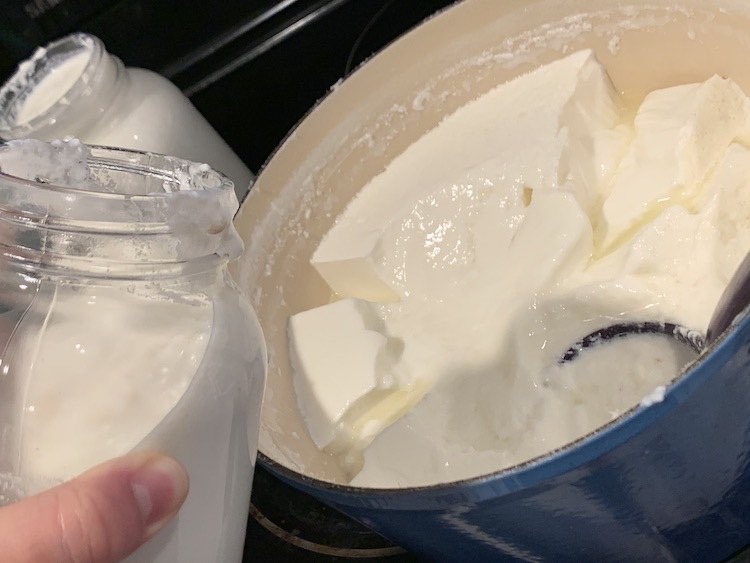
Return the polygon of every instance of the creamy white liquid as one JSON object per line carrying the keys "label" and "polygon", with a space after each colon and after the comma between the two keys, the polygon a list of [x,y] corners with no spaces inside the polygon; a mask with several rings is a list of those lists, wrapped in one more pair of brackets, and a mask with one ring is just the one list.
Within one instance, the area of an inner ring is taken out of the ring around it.
{"label": "creamy white liquid", "polygon": [[58,483],[104,461],[138,447],[163,449],[178,459],[190,475],[190,491],[179,517],[126,560],[133,563],[171,562],[240,561],[254,461],[248,450],[248,401],[257,409],[262,392],[262,380],[249,382],[227,347],[210,353],[210,338],[227,339],[225,326],[213,327],[214,314],[226,319],[227,311],[204,300],[179,301],[160,293],[146,290],[132,294],[123,289],[96,287],[77,288],[60,284],[57,288],[43,287],[10,341],[15,353],[9,360],[10,375],[17,382],[14,405],[20,465],[12,482],[0,478],[0,496],[5,503]]}
{"label": "creamy white liquid", "polygon": [[212,310],[210,304],[194,305],[131,295],[120,289],[102,287],[78,288],[61,285],[50,294],[36,301],[20,328],[17,352],[11,364],[18,384],[20,435],[20,474],[34,486],[69,478],[104,460],[126,453],[139,444],[176,405],[191,382],[203,358],[211,334]]}
{"label": "creamy white liquid", "polygon": [[497,372],[474,373],[441,383],[412,411],[381,434],[365,452],[363,468],[352,481],[352,485],[378,487],[436,482],[436,476],[468,476],[490,472],[544,454],[613,420],[627,410],[639,404],[646,395],[675,376],[695,355],[691,349],[664,336],[635,335],[585,350],[575,361],[560,365],[553,363],[539,373],[503,372],[500,365]]}
{"label": "creamy white liquid", "polygon": [[[236,561],[241,559],[257,440],[257,423],[264,383],[265,351],[259,329],[231,286],[222,284],[223,276],[152,277],[130,280],[117,279],[123,264],[145,263],[146,258],[184,260],[206,247],[205,235],[225,232],[221,241],[214,241],[216,252],[231,256],[237,252],[229,218],[236,208],[236,200],[213,193],[221,180],[205,165],[174,162],[174,182],[104,174],[88,148],[74,139],[46,144],[36,140],[10,141],[0,153],[0,169],[21,178],[43,177],[53,185],[89,191],[134,194],[159,191],[175,193],[165,224],[180,238],[101,236],[96,244],[84,242],[83,247],[90,252],[87,265],[106,255],[103,265],[113,279],[59,275],[30,278],[6,272],[0,318],[0,336],[6,344],[0,363],[0,428],[3,442],[0,458],[0,506],[79,474],[92,466],[135,449],[158,448],[179,460],[190,477],[190,491],[178,517],[126,560],[133,563]],[[71,213],[70,199],[50,190],[26,188],[11,194],[11,200],[24,209],[27,194],[47,207],[48,215],[101,218],[103,208],[85,197]],[[45,237],[45,260],[59,264],[63,253],[68,261],[82,252],[78,239]],[[26,232],[16,240],[20,247],[34,235]],[[142,218],[142,211],[133,207],[134,219]]]}
{"label": "creamy white liquid", "polygon": [[83,51],[74,54],[61,62],[61,63],[50,68],[49,74],[42,79],[30,92],[19,109],[16,122],[20,124],[26,123],[49,109],[65,95],[80,77],[91,57],[91,52]]}
{"label": "creamy white liquid", "polygon": [[[358,298],[367,330],[380,330],[392,344],[373,360],[378,385],[394,395],[416,381],[428,381],[431,387],[411,410],[376,437],[360,432],[349,442],[353,454],[344,459],[356,485],[379,487],[417,486],[471,477],[517,464],[571,442],[633,407],[648,408],[692,356],[662,338],[636,337],[612,343],[559,369],[556,362],[569,346],[594,330],[624,321],[669,321],[704,332],[723,288],[750,247],[750,119],[750,102],[733,82],[714,77],[704,83],[656,91],[646,98],[633,120],[591,54],[582,51],[497,88],[456,112],[402,153],[353,200],[313,255],[313,263],[340,297]],[[312,433],[327,425],[335,436],[346,436],[348,415],[331,414],[325,424],[309,416],[311,396],[297,397]],[[327,390],[340,404],[359,405],[375,395],[341,397],[343,388],[334,384]],[[334,357],[357,336],[344,336],[320,354]],[[316,379],[315,366],[297,361],[295,378]],[[299,340],[326,328],[324,323],[292,335],[293,358]],[[379,283],[359,284],[365,272]],[[326,380],[353,376],[351,368]],[[363,461],[355,454],[365,446]]]}

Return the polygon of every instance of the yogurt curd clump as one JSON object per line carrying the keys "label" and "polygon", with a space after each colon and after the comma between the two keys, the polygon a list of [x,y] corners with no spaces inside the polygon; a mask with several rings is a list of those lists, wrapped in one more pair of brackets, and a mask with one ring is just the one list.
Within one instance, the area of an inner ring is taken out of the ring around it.
{"label": "yogurt curd clump", "polygon": [[332,303],[290,317],[289,340],[298,403],[316,446],[340,457],[355,485],[374,487],[418,486],[467,478],[518,464],[565,445],[634,408],[650,408],[664,398],[664,390],[695,354],[665,336],[640,335],[586,350],[576,361],[560,364],[557,360],[572,343],[600,328],[626,321],[666,321],[704,332],[723,289],[750,246],[750,101],[734,82],[715,76],[702,83],[677,86],[649,93],[635,113],[625,106],[591,51],[580,51],[504,84],[458,110],[408,148],[357,195],[319,245],[311,261],[336,296]]}

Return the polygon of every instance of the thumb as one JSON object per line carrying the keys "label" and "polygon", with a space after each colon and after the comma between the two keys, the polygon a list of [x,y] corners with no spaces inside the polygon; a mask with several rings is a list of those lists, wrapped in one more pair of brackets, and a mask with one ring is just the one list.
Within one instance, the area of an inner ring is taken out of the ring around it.
{"label": "thumb", "polygon": [[184,470],[175,460],[157,452],[136,452],[100,465],[73,479],[54,488],[0,509],[0,551],[5,562],[23,562],[54,561],[62,563],[104,563],[124,558],[157,532],[176,512],[186,498],[188,487],[188,477]]}

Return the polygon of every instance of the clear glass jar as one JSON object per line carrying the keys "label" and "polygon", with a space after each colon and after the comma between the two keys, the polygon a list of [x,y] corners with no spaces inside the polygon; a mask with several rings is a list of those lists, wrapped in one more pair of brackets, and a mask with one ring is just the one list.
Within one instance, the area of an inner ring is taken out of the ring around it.
{"label": "clear glass jar", "polygon": [[240,254],[243,246],[231,221],[238,205],[231,182],[205,165],[159,155],[85,146],[77,142],[13,141],[0,146],[0,351],[0,499],[7,503],[68,478],[101,461],[137,448],[157,447],[176,457],[187,469],[191,481],[190,494],[177,519],[131,557],[129,561],[187,562],[240,561],[256,452],[266,361],[265,344],[253,310],[233,285],[226,264]]}
{"label": "clear glass jar", "polygon": [[247,191],[254,176],[246,166],[178,88],[164,77],[145,69],[125,67],[118,58],[108,53],[98,37],[76,32],[39,49],[30,59],[20,64],[17,71],[0,90],[0,140],[32,138],[49,141],[71,136],[86,143],[167,154],[208,164],[231,178],[240,197]]}

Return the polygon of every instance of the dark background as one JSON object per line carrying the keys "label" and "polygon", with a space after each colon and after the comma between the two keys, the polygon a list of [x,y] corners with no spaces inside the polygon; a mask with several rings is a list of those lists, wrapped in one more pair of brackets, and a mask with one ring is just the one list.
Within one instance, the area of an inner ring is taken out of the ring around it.
{"label": "dark background", "polygon": [[102,38],[109,52],[121,58],[126,65],[150,68],[168,77],[180,87],[253,171],[257,171],[290,129],[333,84],[374,53],[431,14],[451,4],[453,0],[31,0],[0,0],[0,78],[6,79],[19,61],[29,56],[36,46],[78,29]]}

